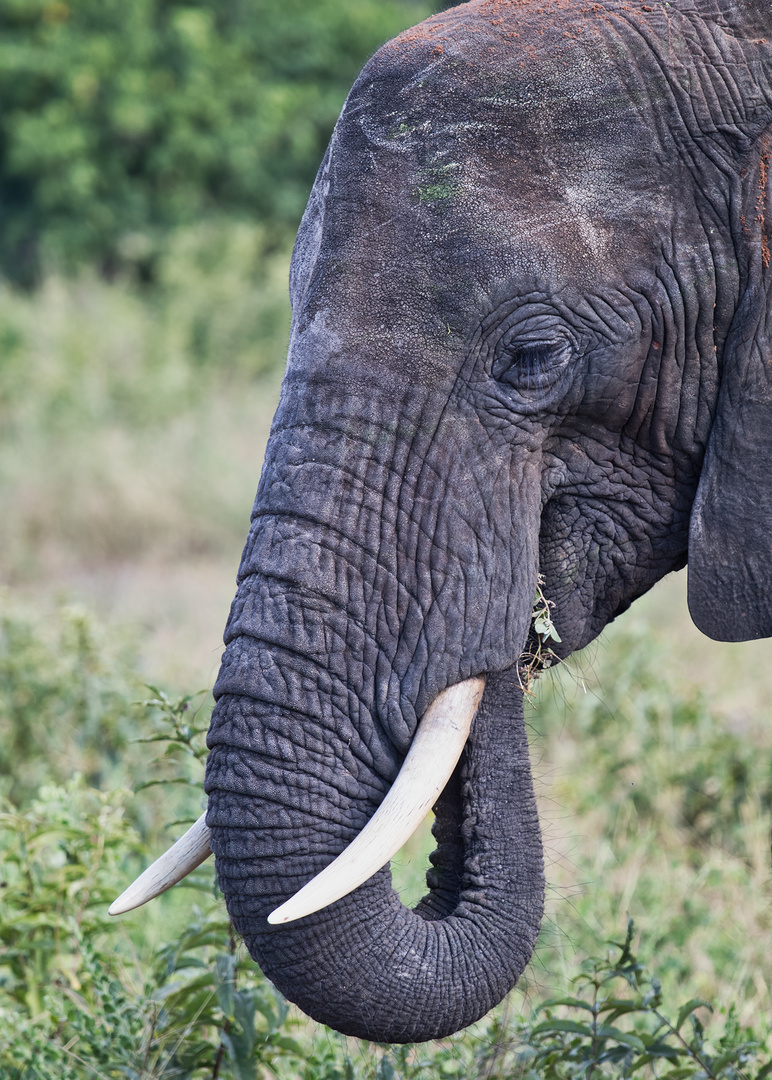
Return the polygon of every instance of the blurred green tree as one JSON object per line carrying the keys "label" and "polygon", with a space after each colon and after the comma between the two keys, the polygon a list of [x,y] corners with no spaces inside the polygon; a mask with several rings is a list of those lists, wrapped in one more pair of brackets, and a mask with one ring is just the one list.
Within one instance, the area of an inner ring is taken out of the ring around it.
{"label": "blurred green tree", "polygon": [[34,284],[45,266],[70,271],[88,261],[108,274],[129,267],[150,278],[169,229],[220,214],[267,222],[277,244],[295,228],[342,102],[363,61],[384,41],[431,12],[431,4],[421,0],[165,0],[0,0],[0,273],[19,283]]}

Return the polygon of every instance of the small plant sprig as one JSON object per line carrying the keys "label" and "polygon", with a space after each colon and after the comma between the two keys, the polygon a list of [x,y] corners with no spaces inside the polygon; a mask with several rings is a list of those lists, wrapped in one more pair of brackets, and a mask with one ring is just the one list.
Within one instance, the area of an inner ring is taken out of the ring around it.
{"label": "small plant sprig", "polygon": [[[608,1075],[607,1068],[613,1068],[615,1076],[662,1076],[672,1080],[685,1080],[689,1077],[702,1080],[733,1080],[751,1075],[748,1068],[756,1063],[761,1045],[740,1028],[733,1011],[729,1011],[724,1035],[711,1044],[698,1010],[714,1011],[708,1003],[694,997],[681,1006],[674,1020],[664,1013],[662,989],[658,979],[649,973],[633,951],[634,921],[629,917],[625,941],[610,943],[618,955],[607,960],[594,959],[584,963],[584,971],[573,979],[577,995],[546,1000],[538,1009],[546,1018],[521,1032],[529,1049],[525,1054],[532,1075],[548,1077],[584,1077]],[[772,1063],[767,1063],[752,1074],[755,1080],[761,1080],[772,1073]],[[576,1016],[556,1015],[556,1010]]]}
{"label": "small plant sprig", "polygon": [[[158,687],[146,683],[153,696],[135,704],[145,709],[156,722],[157,730],[151,734],[135,739],[136,743],[165,744],[165,751],[148,761],[147,768],[159,774],[135,785],[135,794],[147,788],[180,786],[194,789],[199,804],[202,796],[203,772],[207,754],[206,737],[208,726],[208,710],[204,710],[209,692],[204,690],[175,699]],[[182,799],[182,816],[171,817],[166,824],[166,829],[191,824],[201,810],[192,810],[189,800]],[[203,712],[203,723],[196,722]]]}
{"label": "small plant sprig", "polygon": [[550,640],[560,644],[561,640],[552,620],[552,610],[555,606],[554,602],[547,599],[543,590],[545,579],[540,573],[537,577],[536,591],[531,616],[531,630],[525,652],[521,655],[519,663],[519,676],[522,689],[529,697],[533,697],[531,685],[541,672],[560,660],[549,644]]}
{"label": "small plant sprig", "polygon": [[[149,763],[150,767],[172,762],[176,767],[176,775],[167,775],[145,781],[135,787],[136,792],[152,786],[175,784],[201,789],[201,769],[194,769],[195,776],[186,775],[187,770],[180,767],[184,758],[193,759],[202,766],[208,753],[205,740],[208,724],[196,725],[196,719],[203,706],[207,691],[203,690],[174,700],[164,691],[152,685],[146,686],[154,696],[138,703],[142,707],[159,712],[164,730],[134,740],[139,743],[166,743],[166,752]],[[195,708],[192,704],[197,699],[201,699]]]}
{"label": "small plant sprig", "polygon": [[208,729],[208,723],[196,728],[195,721],[203,705],[203,700],[193,711],[191,704],[197,698],[203,698],[209,691],[204,690],[173,700],[166,692],[148,684],[147,688],[155,696],[140,703],[143,707],[158,709],[171,731],[166,730],[151,736],[140,738],[137,742],[165,742],[194,757],[199,761],[203,761],[208,753],[204,737]]}

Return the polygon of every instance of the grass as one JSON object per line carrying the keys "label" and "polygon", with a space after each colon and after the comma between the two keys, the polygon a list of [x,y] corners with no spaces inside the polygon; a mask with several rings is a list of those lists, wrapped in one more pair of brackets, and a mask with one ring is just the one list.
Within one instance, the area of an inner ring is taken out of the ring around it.
{"label": "grass", "polygon": [[[199,813],[201,743],[207,708],[141,689],[126,635],[100,627],[82,608],[61,607],[56,620],[39,619],[6,601],[0,690],[11,725],[2,737],[27,746],[23,786],[10,789],[18,804],[5,809],[0,920],[6,960],[0,966],[0,1009],[8,1020],[0,1061],[9,1069],[23,1042],[55,1071],[85,1066],[69,1060],[71,1038],[82,1044],[79,1059],[108,1077],[140,1055],[147,1065],[137,1076],[210,1076],[222,1045],[220,1076],[239,1076],[238,1063],[295,1075],[303,1058],[307,1076],[455,1076],[584,1075],[589,1066],[618,1075],[656,1075],[656,1065],[700,1072],[697,1057],[673,1058],[671,1042],[648,1063],[644,1059],[689,1001],[709,1002],[685,1017],[689,1046],[702,1057],[759,1068],[765,1059],[770,1010],[768,818],[772,791],[769,738],[763,727],[741,731],[713,707],[703,688],[673,671],[672,653],[640,621],[622,620],[590,663],[587,656],[542,675],[530,719],[550,884],[547,919],[535,959],[507,1006],[470,1033],[419,1051],[366,1051],[278,1008],[257,970],[232,941],[207,868],[198,874],[198,893],[178,889],[138,915],[113,923],[103,913],[113,894],[165,842],[163,822]],[[626,1011],[607,1023],[591,1017],[593,978],[625,979],[619,950],[603,951],[608,938],[646,961],[639,982],[614,990],[609,1001],[627,995]],[[402,887],[421,895],[422,851],[402,856]],[[115,1058],[114,1017],[107,1006],[121,1001],[120,1054]],[[66,780],[95,758],[104,766],[88,780]],[[138,777],[186,783],[146,788]],[[624,946],[624,930],[631,915],[636,929]],[[92,717],[115,718],[99,731]],[[224,1024],[235,1034],[223,1043]],[[126,791],[134,773],[135,796]]]}
{"label": "grass", "polygon": [[242,543],[260,464],[260,454],[274,405],[289,321],[286,281],[288,253],[265,251],[261,231],[246,226],[223,231],[204,228],[180,234],[165,256],[159,287],[153,293],[87,276],[75,282],[52,278],[36,295],[0,291],[0,498],[15,511],[0,520],[0,573],[4,580],[22,584],[43,575],[61,577],[86,564],[150,560],[157,562],[213,555]]}
{"label": "grass", "polygon": [[770,734],[762,728],[741,730],[713,704],[703,688],[675,673],[667,647],[654,645],[650,628],[630,618],[612,630],[591,684],[569,686],[571,708],[564,704],[568,671],[553,676],[534,719],[542,749],[541,800],[550,863],[552,944],[542,961],[550,969],[552,947],[565,968],[567,950],[584,950],[611,925],[619,925],[628,912],[634,916],[647,951],[656,956],[659,976],[672,993],[686,988],[691,996],[708,998],[722,1014],[733,1005],[742,1024],[770,1014],[772,971],[766,946],[770,930],[769,808],[772,801]]}
{"label": "grass", "polygon": [[[699,687],[669,679],[666,653],[634,626],[617,629],[591,672],[545,676],[531,719],[542,815],[546,823],[550,899],[546,926],[534,960],[511,999],[470,1031],[422,1048],[375,1048],[335,1036],[284,1006],[234,939],[212,885],[211,865],[197,872],[190,888],[174,890],[143,911],[113,922],[104,913],[119,884],[163,844],[162,822],[185,813],[175,801],[182,791],[191,817],[198,813],[205,713],[195,700],[177,701],[155,690],[132,708],[126,676],[106,633],[89,632],[103,700],[124,703],[116,712],[143,758],[142,776],[166,781],[165,785],[136,784],[134,796],[108,776],[102,791],[81,778],[55,785],[49,776],[60,765],[42,750],[37,759],[39,790],[2,814],[0,936],[4,946],[0,966],[0,1064],[12,1080],[91,1076],[182,1077],[301,1076],[309,1080],[453,1077],[519,1078],[588,1076],[763,1077],[769,1054],[768,867],[760,839],[768,834],[769,767],[761,745],[727,729]],[[45,682],[60,642],[57,670],[66,673],[83,646],[28,620],[25,681],[33,687]],[[62,726],[78,734],[82,695],[63,696],[56,707]],[[37,705],[33,694],[24,723],[33,734]],[[602,698],[596,680],[614,679]],[[567,691],[579,698],[568,711]],[[73,615],[60,613],[65,629]]]}
{"label": "grass", "polygon": [[[185,747],[208,714],[205,694],[180,711],[175,699],[211,684],[275,395],[289,316],[284,293],[287,252],[269,252],[259,232],[245,227],[224,235],[196,229],[179,236],[167,255],[161,289],[149,296],[121,282],[52,280],[36,295],[0,293],[0,497],[11,510],[0,521],[0,792],[5,801],[0,856],[0,1072],[13,1080],[106,1077],[255,1077],[273,1074],[315,1080],[463,1077],[761,1076],[769,1053],[771,996],[769,816],[772,805],[772,676],[763,642],[729,647],[706,641],[688,623],[680,574],[638,602],[586,653],[540,675],[529,720],[547,863],[548,911],[534,961],[508,1003],[471,1031],[422,1049],[377,1048],[338,1038],[283,1007],[231,935],[208,868],[134,917],[107,921],[103,910],[123,881],[167,842],[169,822],[200,813],[200,762]],[[426,828],[395,860],[395,882],[412,903],[420,896],[429,840]],[[541,644],[548,645],[549,607],[535,604]],[[618,1015],[598,1004],[604,996],[628,1002]]]}

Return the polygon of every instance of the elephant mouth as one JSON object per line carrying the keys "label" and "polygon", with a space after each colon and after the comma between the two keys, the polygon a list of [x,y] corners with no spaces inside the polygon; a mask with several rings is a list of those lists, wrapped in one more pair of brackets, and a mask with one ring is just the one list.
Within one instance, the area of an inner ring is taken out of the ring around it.
{"label": "elephant mouth", "polygon": [[[350,844],[323,870],[268,916],[269,924],[285,924],[315,913],[348,895],[379,871],[417,830],[451,778],[465,746],[485,688],[485,676],[476,676],[447,688],[437,695],[420,720],[408,753],[392,786],[374,815]],[[110,906],[109,915],[117,916],[141,906],[180,882],[213,853],[205,812],[174,845],[139,876]]]}

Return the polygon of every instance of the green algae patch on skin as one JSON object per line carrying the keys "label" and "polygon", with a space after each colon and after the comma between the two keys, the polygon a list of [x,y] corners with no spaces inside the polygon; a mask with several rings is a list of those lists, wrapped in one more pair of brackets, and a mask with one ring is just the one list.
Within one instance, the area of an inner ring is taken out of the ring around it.
{"label": "green algae patch on skin", "polygon": [[461,168],[460,164],[454,162],[422,170],[422,175],[416,190],[420,204],[431,203],[445,203],[459,194],[460,186],[457,171]]}

